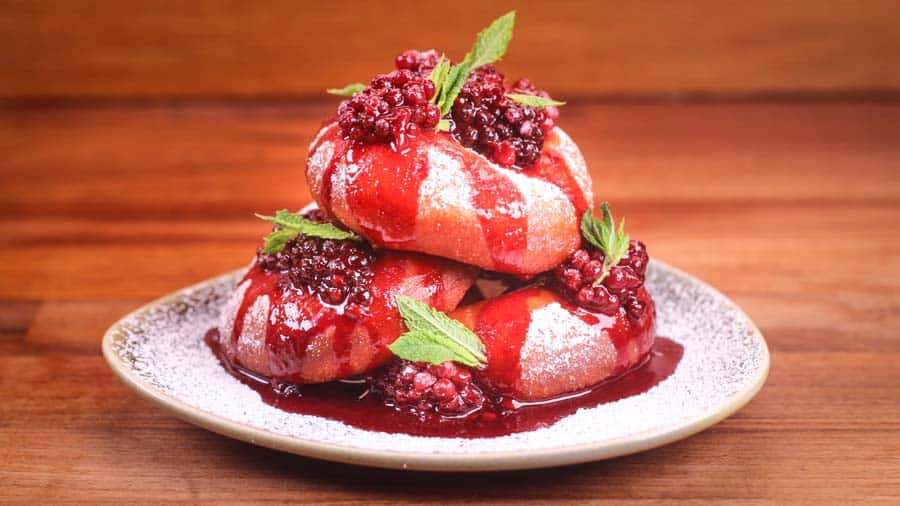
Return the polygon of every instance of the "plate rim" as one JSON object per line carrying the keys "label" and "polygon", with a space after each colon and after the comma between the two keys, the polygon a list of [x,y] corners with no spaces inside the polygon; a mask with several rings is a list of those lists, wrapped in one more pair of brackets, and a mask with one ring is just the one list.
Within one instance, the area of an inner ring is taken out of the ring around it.
{"label": "plate rim", "polygon": [[770,369],[770,352],[763,334],[749,316],[736,303],[706,282],[665,262],[653,258],[652,263],[688,280],[725,301],[753,332],[754,337],[762,352],[762,364],[749,386],[731,396],[717,407],[703,414],[683,420],[676,424],[591,443],[530,450],[463,453],[418,452],[369,449],[280,434],[204,411],[165,392],[146,381],[131,368],[114,349],[116,338],[123,335],[126,321],[157,306],[182,298],[184,294],[220,282],[239,273],[242,267],[183,288],[147,303],[123,316],[108,328],[102,339],[102,356],[117,377],[140,396],[184,421],[222,435],[253,444],[306,457],[315,458],[348,464],[389,469],[456,472],[465,471],[507,471],[555,467],[608,459],[653,449],[691,436],[716,424],[745,406],[762,389]]}

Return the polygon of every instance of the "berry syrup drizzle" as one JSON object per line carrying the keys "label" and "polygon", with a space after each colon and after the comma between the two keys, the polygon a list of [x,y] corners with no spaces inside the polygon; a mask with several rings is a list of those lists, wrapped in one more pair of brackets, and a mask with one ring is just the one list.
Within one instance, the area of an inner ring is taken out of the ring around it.
{"label": "berry syrup drizzle", "polygon": [[683,354],[683,346],[669,339],[658,337],[643,362],[625,373],[584,390],[537,403],[522,403],[507,397],[491,397],[480,410],[458,417],[431,416],[424,420],[416,413],[387,406],[381,397],[373,394],[367,382],[362,379],[319,384],[301,385],[274,382],[230,362],[221,351],[217,329],[211,329],[206,336],[206,342],[228,372],[258,393],[265,403],[287,412],[323,417],[365,430],[389,433],[400,433],[417,436],[459,438],[476,438],[497,437],[547,427],[583,408],[590,408],[644,393],[669,377],[675,370]]}
{"label": "berry syrup drizzle", "polygon": [[[419,280],[432,295],[427,301],[431,306],[443,305],[443,293],[442,260],[414,258],[407,255],[387,255],[376,253],[371,264],[372,273],[365,287],[365,306],[351,293],[334,305],[328,298],[332,288],[325,284],[318,288],[326,291],[316,294],[315,287],[298,286],[284,280],[293,273],[281,271],[267,271],[257,262],[240,282],[247,282],[247,288],[236,314],[228,348],[234,350],[248,320],[247,316],[260,296],[266,296],[270,302],[266,315],[255,315],[260,322],[267,322],[265,345],[271,357],[267,362],[275,376],[290,378],[294,381],[303,381],[311,372],[305,370],[305,360],[314,336],[330,335],[328,342],[332,352],[339,361],[334,374],[345,377],[369,368],[366,364],[352,362],[354,345],[360,346],[353,338],[363,329],[374,349],[369,366],[385,363],[392,355],[386,347],[403,330],[395,308],[384,294],[390,292],[398,281],[409,276],[419,276]],[[293,315],[289,308],[296,308]]]}
{"label": "berry syrup drizzle", "polygon": [[[353,184],[344,188],[346,201],[365,236],[377,246],[392,249],[406,249],[416,238],[416,224],[419,213],[419,199],[410,196],[418,196],[422,184],[429,175],[428,146],[440,143],[455,143],[450,134],[427,131],[407,139],[404,150],[398,151],[387,146],[370,146],[363,152],[357,152],[354,142],[342,138],[332,130],[320,133],[319,138],[309,151],[316,152],[322,142],[334,142],[334,154],[322,177],[323,185],[321,203],[328,215],[333,215],[330,205],[333,199],[333,175],[339,165],[362,167],[353,174]],[[441,151],[448,156],[457,157],[472,186],[470,201],[477,214],[496,270],[513,270],[527,249],[528,223],[525,200],[513,181],[506,174],[494,170],[476,151],[447,149]],[[570,169],[556,150],[559,140],[552,131],[539,163],[522,170],[521,174],[543,180],[558,186],[571,200],[577,216],[581,215],[589,206]],[[391,216],[391,220],[384,220],[385,215]]]}

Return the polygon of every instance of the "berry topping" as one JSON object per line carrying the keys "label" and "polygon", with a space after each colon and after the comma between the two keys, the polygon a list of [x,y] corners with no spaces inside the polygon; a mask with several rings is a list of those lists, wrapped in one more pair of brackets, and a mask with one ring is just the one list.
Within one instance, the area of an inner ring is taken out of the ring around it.
{"label": "berry topping", "polygon": [[576,251],[563,263],[553,271],[553,278],[561,293],[580,306],[612,316],[622,307],[633,321],[643,316],[644,306],[637,296],[637,291],[644,284],[647,265],[649,259],[644,245],[638,240],[629,240],[627,253],[603,277],[605,256],[603,251],[588,243],[582,248]]}
{"label": "berry topping", "polygon": [[407,50],[396,57],[395,61],[395,65],[398,70],[409,70],[427,76],[436,65],[439,58],[438,54],[434,49],[422,52],[415,50]]}
{"label": "berry topping", "polygon": [[[326,239],[300,234],[287,241],[281,251],[269,254],[259,251],[258,264],[264,271],[279,272],[281,286],[307,290],[318,295],[322,303],[343,307],[344,314],[357,318],[363,316],[372,298],[368,288],[373,276],[371,268],[375,258],[371,248],[366,242]],[[302,214],[305,219],[318,223],[327,223],[331,221],[321,210],[315,209]]]}
{"label": "berry topping", "polygon": [[380,396],[386,405],[400,411],[410,412],[423,420],[437,415],[451,417],[465,416],[481,409],[485,402],[485,396],[481,389],[472,381],[472,375],[468,370],[450,361],[437,365],[401,360],[395,360],[385,368],[381,369],[366,377],[370,392]]}
{"label": "berry topping", "polygon": [[344,136],[352,141],[360,143],[393,143],[395,147],[403,146],[408,137],[415,136],[419,129],[432,129],[436,127],[441,117],[439,108],[430,101],[435,93],[434,83],[427,77],[407,68],[377,76],[368,87],[340,105],[338,111],[338,121]]}
{"label": "berry topping", "polygon": [[[451,132],[461,144],[485,155],[502,166],[528,167],[539,159],[545,136],[553,127],[560,111],[555,107],[535,108],[519,103],[507,97],[503,74],[491,65],[486,65],[472,72],[452,107],[451,114],[453,121]],[[527,80],[523,79],[514,84],[512,91],[516,93],[547,97],[546,93],[537,89]]]}

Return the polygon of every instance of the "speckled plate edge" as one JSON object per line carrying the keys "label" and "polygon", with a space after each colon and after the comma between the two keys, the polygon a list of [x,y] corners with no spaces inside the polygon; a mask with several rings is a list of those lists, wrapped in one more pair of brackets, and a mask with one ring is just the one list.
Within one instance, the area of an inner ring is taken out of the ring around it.
{"label": "speckled plate edge", "polygon": [[604,439],[593,443],[535,450],[525,449],[513,452],[482,452],[470,454],[445,454],[364,449],[279,434],[227,419],[199,409],[163,392],[137,374],[129,362],[115,351],[115,342],[125,336],[125,327],[129,321],[157,306],[170,304],[182,300],[185,294],[205,286],[215,284],[235,275],[233,271],[183,289],[146,304],[120,319],[107,330],[102,341],[103,356],[115,374],[135,392],[185,421],[226,436],[254,444],[299,455],[357,465],[394,469],[433,471],[497,471],[542,468],[575,464],[618,457],[651,449],[686,438],[714,425],[742,408],[759,392],[767,378],[770,364],[768,348],[761,332],[741,308],[710,285],[678,269],[657,260],[652,260],[657,267],[698,286],[730,305],[752,332],[761,349],[763,363],[746,387],[702,415],[624,437]]}

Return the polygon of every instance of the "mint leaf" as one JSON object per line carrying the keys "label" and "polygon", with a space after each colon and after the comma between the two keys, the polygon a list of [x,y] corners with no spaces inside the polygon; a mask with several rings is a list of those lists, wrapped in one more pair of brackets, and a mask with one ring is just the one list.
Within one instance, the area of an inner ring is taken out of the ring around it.
{"label": "mint leaf", "polygon": [[330,88],[326,90],[329,94],[346,97],[351,97],[357,93],[363,91],[366,87],[366,85],[359,83],[353,83],[341,88]]}
{"label": "mint leaf", "polygon": [[[434,364],[439,364],[449,361],[456,361],[462,363],[456,353],[452,350],[436,342],[427,334],[416,331],[411,331],[402,335],[388,347],[397,356],[406,360],[418,362],[424,362]],[[476,364],[465,364],[468,365],[478,365]]]}
{"label": "mint leaf", "polygon": [[473,367],[485,366],[486,360],[484,345],[474,333],[458,321],[420,301],[404,296],[398,296],[394,297],[400,314],[409,331],[401,336],[389,347],[394,354],[403,359],[438,364],[449,360]]}
{"label": "mint leaf", "polygon": [[507,93],[506,96],[512,100],[521,104],[539,109],[552,106],[560,106],[565,105],[565,102],[554,100],[553,99],[540,96],[523,94]]}
{"label": "mint leaf", "polygon": [[511,11],[494,21],[477,35],[474,46],[460,63],[452,67],[445,81],[441,95],[436,103],[440,108],[442,116],[449,112],[459,93],[468,78],[470,72],[479,67],[495,62],[504,56],[512,36],[515,20],[516,11]]}
{"label": "mint leaf", "polygon": [[451,66],[451,62],[442,55],[438,62],[428,77],[435,84],[435,92],[432,98],[433,103],[437,104],[444,89]]}
{"label": "mint leaf", "polygon": [[473,69],[495,62],[504,56],[512,37],[514,27],[516,11],[511,11],[495,20],[486,28],[477,34],[475,44],[471,52],[472,56],[470,67]]}
{"label": "mint leaf", "polygon": [[442,116],[449,113],[462,87],[465,83],[471,70],[471,67],[468,61],[469,55],[467,55],[467,59],[450,69],[447,79],[446,79],[440,100],[437,104],[440,109]]}
{"label": "mint leaf", "polygon": [[298,228],[303,222],[308,221],[298,214],[289,211],[285,209],[277,210],[274,217],[262,215],[255,212],[255,216],[266,221],[269,221],[279,226],[289,228]]}
{"label": "mint leaf", "polygon": [[441,119],[436,127],[437,131],[441,131],[443,132],[450,131],[451,127],[451,123],[449,119]]}
{"label": "mint leaf", "polygon": [[602,202],[601,209],[603,220],[598,220],[589,210],[584,213],[581,223],[581,231],[584,239],[599,249],[604,252],[603,272],[599,278],[594,282],[594,286],[598,286],[607,276],[611,268],[618,264],[628,250],[630,236],[624,232],[624,218],[620,223],[617,231],[608,202]]}
{"label": "mint leaf", "polygon": [[283,209],[276,212],[275,216],[256,214],[258,218],[274,223],[281,228],[272,232],[266,236],[263,248],[263,254],[273,254],[282,251],[289,240],[301,234],[305,236],[336,240],[360,240],[359,236],[351,232],[339,228],[329,223],[318,223],[307,219],[298,214]]}
{"label": "mint leaf", "polygon": [[283,250],[288,241],[297,236],[295,231],[287,229],[281,229],[272,232],[266,236],[262,252],[268,254],[274,254]]}

